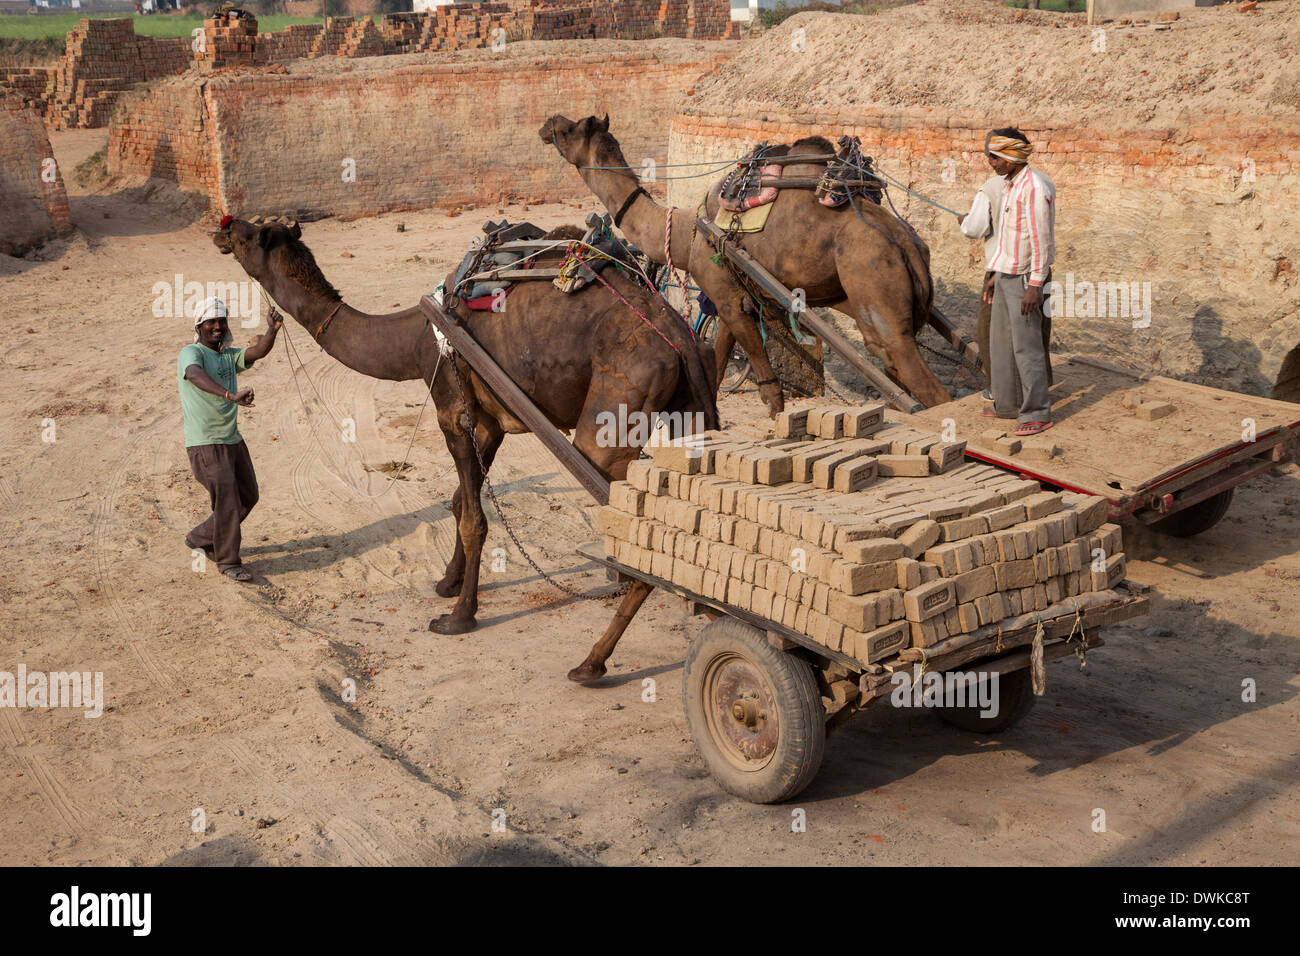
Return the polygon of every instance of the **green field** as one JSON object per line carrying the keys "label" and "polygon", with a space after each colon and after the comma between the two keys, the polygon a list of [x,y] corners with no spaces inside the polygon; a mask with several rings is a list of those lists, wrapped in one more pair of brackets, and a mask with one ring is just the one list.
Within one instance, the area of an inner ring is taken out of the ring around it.
{"label": "green field", "polygon": [[[53,37],[63,37],[85,17],[77,12],[44,15],[0,14],[0,39],[37,40]],[[136,34],[161,37],[177,37],[190,35],[194,29],[202,25],[202,16],[160,15],[134,17]],[[289,24],[323,22],[321,18],[270,15],[258,18],[259,33],[282,29]],[[110,19],[113,17],[95,17],[95,19]]]}

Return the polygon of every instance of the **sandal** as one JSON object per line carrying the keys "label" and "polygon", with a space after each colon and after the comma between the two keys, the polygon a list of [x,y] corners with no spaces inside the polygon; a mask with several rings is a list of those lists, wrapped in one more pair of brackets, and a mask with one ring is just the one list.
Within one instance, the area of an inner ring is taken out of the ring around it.
{"label": "sandal", "polygon": [[984,406],[981,411],[981,416],[987,418],[992,418],[996,417],[994,408],[991,406]]}
{"label": "sandal", "polygon": [[252,574],[241,566],[233,566],[222,570],[222,574],[236,581],[243,582],[248,582],[252,580]]}
{"label": "sandal", "polygon": [[1050,422],[1029,422],[1021,424],[1015,429],[1014,434],[1019,437],[1023,437],[1035,435],[1053,427],[1054,423]]}

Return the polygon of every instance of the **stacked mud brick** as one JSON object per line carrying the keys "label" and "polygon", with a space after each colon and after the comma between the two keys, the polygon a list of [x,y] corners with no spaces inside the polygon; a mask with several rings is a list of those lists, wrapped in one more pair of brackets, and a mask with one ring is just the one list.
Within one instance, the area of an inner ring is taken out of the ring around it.
{"label": "stacked mud brick", "polygon": [[384,55],[386,51],[383,36],[370,18],[366,17],[358,20],[349,25],[338,52],[340,56],[353,57],[364,57]]}
{"label": "stacked mud brick", "polygon": [[204,20],[203,30],[204,42],[195,52],[194,59],[200,70],[207,70],[238,66],[252,66],[257,63],[258,31],[256,18],[250,16],[232,17],[218,15]]}
{"label": "stacked mud brick", "polygon": [[626,481],[616,482],[598,520],[608,556],[621,564],[780,624],[869,665],[909,647],[930,647],[949,637],[1027,613],[1046,610],[1079,594],[1111,589],[1125,577],[1119,526],[1105,523],[1108,503],[1101,497],[1041,491],[1039,484],[964,458],[965,445],[889,421],[881,404],[862,408],[822,407],[782,413],[773,439],[722,431],[654,448],[653,459],[630,464]]}
{"label": "stacked mud brick", "polygon": [[319,39],[324,30],[324,24],[291,24],[284,30],[260,34],[258,38],[257,51],[257,63],[272,63],[309,58],[317,47]]}
{"label": "stacked mud brick", "polygon": [[387,51],[397,54],[420,52],[419,42],[427,15],[420,13],[395,13],[382,16],[379,28]]}

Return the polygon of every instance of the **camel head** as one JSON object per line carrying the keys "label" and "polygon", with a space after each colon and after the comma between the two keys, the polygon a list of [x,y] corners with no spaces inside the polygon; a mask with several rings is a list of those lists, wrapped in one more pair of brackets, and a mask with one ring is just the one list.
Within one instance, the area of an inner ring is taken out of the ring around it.
{"label": "camel head", "polygon": [[617,142],[609,133],[609,118],[607,114],[603,119],[590,116],[575,122],[557,114],[546,121],[538,132],[542,142],[553,144],[566,160],[576,166],[624,166],[625,162]]}
{"label": "camel head", "polygon": [[301,226],[295,222],[288,224],[274,220],[255,222],[227,217],[212,237],[214,244],[222,254],[232,255],[250,277],[259,283],[292,314],[296,314],[295,305],[303,304],[303,298],[337,301],[342,297],[324,277],[310,251],[301,240]]}

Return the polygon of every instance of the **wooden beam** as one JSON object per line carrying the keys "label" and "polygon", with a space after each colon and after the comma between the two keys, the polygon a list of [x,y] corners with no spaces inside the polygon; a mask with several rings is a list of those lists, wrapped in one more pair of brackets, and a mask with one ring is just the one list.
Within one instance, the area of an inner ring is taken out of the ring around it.
{"label": "wooden beam", "polygon": [[945,337],[954,347],[961,354],[971,361],[982,366],[980,353],[976,342],[960,330],[936,307],[932,307],[928,316],[928,324]]}
{"label": "wooden beam", "polygon": [[429,295],[421,297],[419,307],[430,322],[488,386],[505,407],[523,422],[538,439],[577,480],[600,505],[608,504],[610,483],[595,467],[555,426],[550,420],[502,369],[490,355],[473,337],[467,328],[450,318]]}
{"label": "wooden beam", "polygon": [[[799,323],[819,338],[872,384],[896,410],[908,413],[920,412],[924,406],[895,384],[880,370],[866,360],[858,347],[838,331],[833,320],[822,310],[808,308],[797,313]],[[784,308],[789,310],[793,299],[791,291],[747,252],[733,244],[726,244],[724,253],[765,292]],[[726,235],[713,222],[700,218],[698,228],[716,239]]]}

